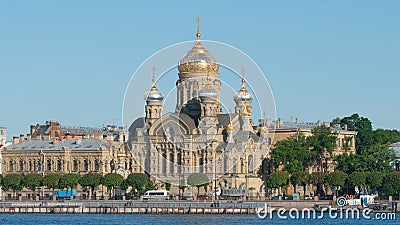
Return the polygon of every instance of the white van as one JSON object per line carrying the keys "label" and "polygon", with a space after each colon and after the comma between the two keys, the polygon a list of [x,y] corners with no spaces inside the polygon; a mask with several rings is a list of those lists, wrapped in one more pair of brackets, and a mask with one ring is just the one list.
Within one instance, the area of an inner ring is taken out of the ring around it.
{"label": "white van", "polygon": [[150,191],[146,191],[146,193],[142,196],[143,200],[169,200],[169,192],[165,190],[148,190]]}

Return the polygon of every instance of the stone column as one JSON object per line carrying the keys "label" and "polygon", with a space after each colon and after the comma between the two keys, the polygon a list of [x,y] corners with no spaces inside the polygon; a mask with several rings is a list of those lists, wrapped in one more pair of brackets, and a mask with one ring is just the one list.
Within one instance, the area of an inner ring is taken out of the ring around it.
{"label": "stone column", "polygon": [[166,149],[165,153],[165,157],[166,165],[165,164],[166,168],[166,176],[169,176],[170,172],[170,168],[169,166],[170,162],[169,159],[170,161],[169,156],[170,150],[169,145]]}

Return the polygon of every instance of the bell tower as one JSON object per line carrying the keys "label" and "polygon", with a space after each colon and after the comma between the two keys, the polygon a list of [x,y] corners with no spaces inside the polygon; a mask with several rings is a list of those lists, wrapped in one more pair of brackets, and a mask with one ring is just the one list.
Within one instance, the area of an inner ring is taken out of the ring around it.
{"label": "bell tower", "polygon": [[152,80],[152,85],[151,89],[147,92],[145,96],[146,96],[145,101],[146,99],[145,112],[145,118],[146,124],[151,125],[158,119],[162,116],[162,106],[163,96],[161,92],[158,89],[156,85],[155,72],[155,67],[153,67]]}

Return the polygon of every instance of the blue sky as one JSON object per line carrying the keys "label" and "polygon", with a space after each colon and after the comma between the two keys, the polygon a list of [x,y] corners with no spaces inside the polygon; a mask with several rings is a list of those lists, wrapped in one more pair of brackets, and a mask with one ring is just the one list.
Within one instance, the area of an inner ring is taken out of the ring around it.
{"label": "blue sky", "polygon": [[[400,1],[345,0],[331,1],[255,1],[251,3],[243,1],[160,1],[156,3],[143,1],[22,1],[1,0],[0,5],[0,84],[1,88],[0,125],[7,127],[9,136],[28,133],[30,124],[43,123],[47,120],[56,120],[66,125],[94,126],[100,127],[104,124],[121,124],[121,110],[125,89],[135,69],[148,57],[157,51],[169,45],[194,39],[197,16],[202,18],[202,37],[232,45],[247,53],[260,67],[269,81],[276,101],[277,115],[285,120],[293,120],[297,117],[302,121],[329,120],[356,112],[371,119],[375,128],[400,128],[400,92],[398,88],[400,79]],[[138,96],[139,105],[143,104],[143,96]],[[175,81],[176,77],[171,77],[171,82]]]}

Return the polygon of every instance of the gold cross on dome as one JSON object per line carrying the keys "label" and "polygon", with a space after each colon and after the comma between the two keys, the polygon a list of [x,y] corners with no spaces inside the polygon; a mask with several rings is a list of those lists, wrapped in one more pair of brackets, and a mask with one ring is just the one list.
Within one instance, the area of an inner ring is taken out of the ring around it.
{"label": "gold cross on dome", "polygon": [[200,30],[200,22],[201,22],[200,18],[196,18],[198,19],[196,20],[198,25],[197,30],[197,35],[196,33],[197,40],[199,40],[201,35]]}
{"label": "gold cross on dome", "polygon": [[155,70],[156,70],[154,66],[152,68],[152,83],[154,84],[156,80],[155,77]]}
{"label": "gold cross on dome", "polygon": [[244,77],[245,75],[245,70],[243,66],[241,70],[242,80],[242,87],[244,85],[245,81]]}

